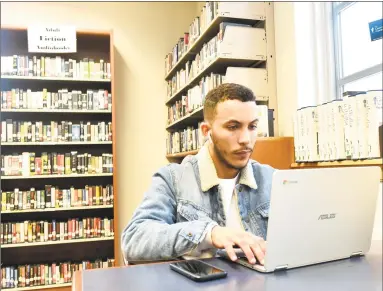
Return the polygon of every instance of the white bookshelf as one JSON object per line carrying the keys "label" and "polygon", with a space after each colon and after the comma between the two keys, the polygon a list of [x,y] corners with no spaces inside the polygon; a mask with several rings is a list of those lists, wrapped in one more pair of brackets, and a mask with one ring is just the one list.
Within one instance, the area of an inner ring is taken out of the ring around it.
{"label": "white bookshelf", "polygon": [[27,287],[8,288],[5,290],[17,291],[21,291],[36,290],[40,290],[47,289],[64,287],[68,287],[72,286],[72,283],[60,283],[58,284],[42,285]]}
{"label": "white bookshelf", "polygon": [[[261,13],[261,14],[254,16],[252,19],[248,18],[242,18],[235,16],[235,12],[233,16],[217,15],[200,35],[178,61],[170,71],[166,74],[165,79],[167,80],[171,78],[178,69],[189,60],[194,58],[195,53],[199,51],[202,47],[206,40],[211,38],[219,32],[219,27],[222,22],[232,22],[246,24],[254,25],[261,21],[265,20],[265,15]],[[222,11],[222,14],[229,14],[229,12]]]}
{"label": "white bookshelf", "polygon": [[208,64],[193,78],[188,82],[174,94],[166,101],[166,106],[172,103],[176,100],[180,98],[184,92],[196,85],[204,75],[208,74],[211,72],[218,70],[224,66],[231,66],[235,67],[238,66],[240,67],[252,65],[256,66],[265,59],[261,57],[253,59],[243,58],[235,58],[219,56],[215,58]]}
{"label": "white bookshelf", "polygon": [[1,143],[1,146],[19,146],[38,145],[87,145],[108,144],[112,144],[112,141],[94,141],[86,142],[77,141],[73,142],[5,142]]}
{"label": "white bookshelf", "polygon": [[77,78],[57,77],[46,77],[26,76],[6,75],[1,75],[1,79],[18,80],[24,80],[45,81],[58,81],[79,82],[96,82],[109,83],[112,81],[109,79],[99,79],[81,78]]}
{"label": "white bookshelf", "polygon": [[43,179],[70,178],[92,177],[112,176],[113,176],[113,173],[102,173],[96,174],[98,173],[94,174],[66,174],[58,175],[60,174],[50,175],[44,175],[24,176],[3,176],[2,175],[1,180],[8,180],[27,179]]}
{"label": "white bookshelf", "polygon": [[83,113],[93,114],[96,113],[111,114],[112,112],[113,111],[107,110],[90,110],[86,109],[80,110],[57,109],[1,109],[1,112],[23,113]]}
{"label": "white bookshelf", "polygon": [[104,209],[109,208],[113,208],[113,205],[93,205],[89,206],[69,207],[50,208],[38,209],[13,210],[9,210],[1,211],[1,214],[19,214],[23,213],[40,212],[49,212],[68,211],[85,210]]}
{"label": "white bookshelf", "polygon": [[[181,53],[174,47],[181,42],[181,49],[185,49],[185,43],[179,40],[174,43],[165,58],[165,79],[168,83],[168,90],[172,90],[164,102],[168,109],[178,102],[191,96],[193,103],[198,103],[196,92],[210,89],[220,83],[237,83],[250,88],[255,93],[257,104],[266,105],[268,109],[273,110],[273,125],[274,136],[278,136],[278,110],[276,95],[275,50],[274,37],[274,4],[270,2],[218,2],[217,6],[210,2],[205,4],[203,10],[195,16],[199,18],[199,24],[194,20],[183,30],[190,32],[188,48]],[[173,138],[183,140],[178,134],[185,134],[186,127],[191,126],[194,130],[198,129],[199,122],[203,120],[203,108],[199,108],[166,126],[168,133],[167,143],[168,147],[173,145]],[[191,32],[198,33],[195,25],[199,25],[199,34],[196,38]],[[181,110],[174,107],[168,112],[177,115],[174,110]],[[193,89],[197,85],[206,87]],[[187,36],[180,35],[180,39]],[[192,66],[186,68],[187,64]],[[195,58],[199,54],[199,59]]]}
{"label": "white bookshelf", "polygon": [[109,236],[111,237],[88,238],[82,239],[58,240],[54,241],[38,242],[29,243],[27,242],[23,243],[11,244],[3,244],[1,245],[1,249],[6,248],[10,248],[31,247],[35,246],[54,245],[62,244],[83,243],[94,242],[103,241],[107,241],[114,240],[114,236]]}

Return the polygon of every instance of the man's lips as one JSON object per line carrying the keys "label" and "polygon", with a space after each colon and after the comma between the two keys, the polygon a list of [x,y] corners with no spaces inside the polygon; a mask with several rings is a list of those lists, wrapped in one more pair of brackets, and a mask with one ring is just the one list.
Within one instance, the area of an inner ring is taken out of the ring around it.
{"label": "man's lips", "polygon": [[248,149],[246,150],[235,151],[234,154],[243,155],[247,154],[252,152],[252,150]]}

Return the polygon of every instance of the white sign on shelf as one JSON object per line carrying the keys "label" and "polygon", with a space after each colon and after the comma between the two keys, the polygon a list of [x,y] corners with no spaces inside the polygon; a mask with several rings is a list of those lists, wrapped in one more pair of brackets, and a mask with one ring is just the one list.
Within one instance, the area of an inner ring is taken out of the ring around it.
{"label": "white sign on shelf", "polygon": [[77,52],[77,45],[76,30],[74,26],[29,26],[28,29],[28,52],[55,53],[73,53]]}

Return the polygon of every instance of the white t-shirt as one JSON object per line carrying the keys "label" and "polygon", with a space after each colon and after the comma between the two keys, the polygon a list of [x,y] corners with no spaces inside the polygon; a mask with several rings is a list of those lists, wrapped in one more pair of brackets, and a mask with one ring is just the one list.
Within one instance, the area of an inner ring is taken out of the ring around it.
{"label": "white t-shirt", "polygon": [[242,229],[237,202],[234,195],[234,189],[238,178],[238,174],[235,178],[231,179],[219,179],[220,183],[222,198],[224,208],[224,212],[226,217],[226,226],[229,227],[238,229]]}

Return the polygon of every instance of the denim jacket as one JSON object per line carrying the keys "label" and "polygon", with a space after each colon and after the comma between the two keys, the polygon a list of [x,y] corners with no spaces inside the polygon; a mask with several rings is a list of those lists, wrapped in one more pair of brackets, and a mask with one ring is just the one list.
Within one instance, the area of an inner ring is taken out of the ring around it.
{"label": "denim jacket", "polygon": [[[225,226],[226,220],[220,192],[219,182],[214,165],[206,144],[204,145],[196,156],[186,156],[181,164],[170,164],[159,169],[153,176],[151,186],[144,195],[142,203],[136,210],[131,220],[122,233],[121,244],[124,257],[127,261],[150,261],[174,259],[185,255],[193,251],[204,239],[208,230],[215,225]],[[241,218],[243,229],[266,239],[272,175],[275,170],[271,167],[249,159],[247,166],[241,170],[238,182],[234,190],[234,195],[238,202],[238,210]]]}

